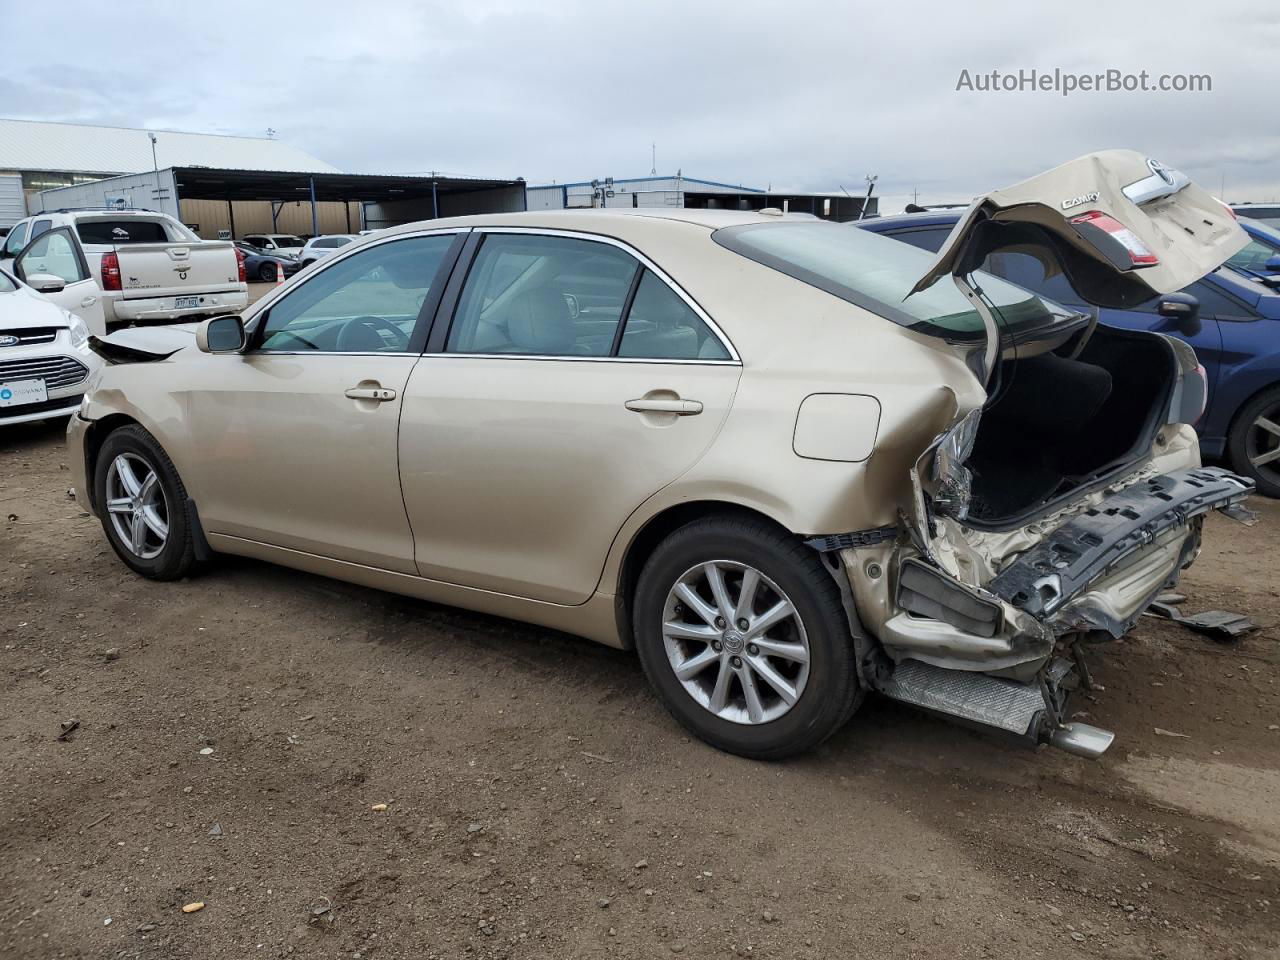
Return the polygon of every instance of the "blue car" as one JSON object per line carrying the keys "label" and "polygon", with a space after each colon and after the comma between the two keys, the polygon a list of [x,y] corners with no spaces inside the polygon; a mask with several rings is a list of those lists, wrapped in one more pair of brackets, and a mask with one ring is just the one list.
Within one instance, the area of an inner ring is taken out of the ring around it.
{"label": "blue car", "polygon": [[1261,281],[1269,287],[1280,287],[1280,229],[1263,221],[1240,217],[1237,221],[1250,237],[1250,243],[1227,261],[1226,266],[1242,274]]}
{"label": "blue car", "polygon": [[[1225,459],[1235,472],[1254,478],[1259,492],[1280,498],[1280,293],[1268,282],[1267,255],[1248,275],[1224,266],[1182,290],[1128,309],[1098,309],[1100,323],[1117,327],[1168,333],[1192,344],[1205,370],[1209,389],[1208,407],[1197,425],[1205,458]],[[1046,298],[1082,310],[1090,310],[1062,273],[1047,277],[1040,261],[1028,254],[1005,251],[990,256],[983,268]],[[861,221],[856,225],[936,253],[964,210],[906,214]],[[1280,235],[1267,225],[1240,221],[1257,245],[1275,243],[1280,252]],[[1256,264],[1262,252],[1249,245],[1230,264],[1251,251]]]}

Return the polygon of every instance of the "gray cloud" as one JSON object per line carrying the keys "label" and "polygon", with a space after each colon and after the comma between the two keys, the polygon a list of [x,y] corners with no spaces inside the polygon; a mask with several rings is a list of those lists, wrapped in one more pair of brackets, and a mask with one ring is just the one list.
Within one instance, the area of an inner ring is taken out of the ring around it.
{"label": "gray cloud", "polygon": [[[305,6],[253,3],[194,8],[155,4],[121,9],[74,1],[59,8],[57,42],[51,42],[46,16],[28,6],[6,10],[7,63],[0,85],[0,115],[252,134],[274,127],[282,138],[348,170],[371,172],[441,171],[525,177],[534,182],[648,174],[650,141],[658,142],[658,169],[775,188],[861,191],[864,173],[879,173],[881,192],[899,197],[919,188],[923,199],[962,199],[1095,149],[1127,145],[1162,158],[1233,200],[1280,198],[1280,130],[1272,120],[1280,13],[1236,0],[1203,7],[1120,5],[1089,0],[1059,6],[924,2],[859,6],[798,0],[787,4],[652,2],[645,5],[569,0],[557,4],[309,1]],[[1107,70],[1210,74],[1213,91],[1202,93],[957,93],[959,73],[1056,68],[1087,74]]]}

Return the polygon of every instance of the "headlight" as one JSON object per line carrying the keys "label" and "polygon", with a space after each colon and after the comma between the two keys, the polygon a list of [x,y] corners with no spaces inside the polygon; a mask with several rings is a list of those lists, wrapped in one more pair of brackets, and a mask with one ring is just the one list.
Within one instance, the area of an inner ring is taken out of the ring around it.
{"label": "headlight", "polygon": [[89,331],[83,319],[71,313],[70,318],[69,329],[71,345],[76,348],[83,346],[86,343],[89,336]]}

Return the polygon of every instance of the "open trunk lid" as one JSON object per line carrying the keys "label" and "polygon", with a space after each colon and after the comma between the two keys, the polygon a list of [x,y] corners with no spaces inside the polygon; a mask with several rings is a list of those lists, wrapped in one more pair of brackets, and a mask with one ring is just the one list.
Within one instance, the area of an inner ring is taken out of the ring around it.
{"label": "open trunk lid", "polygon": [[1125,308],[1185,287],[1215,269],[1249,242],[1246,234],[1225,206],[1181,173],[1131,150],[1111,150],[1085,155],[1025,181],[978,197],[953,229],[930,268],[911,291],[921,292],[946,276],[969,274],[993,251],[1014,249],[1031,254],[1043,262],[1048,276],[1064,272],[1082,298],[1100,307]]}

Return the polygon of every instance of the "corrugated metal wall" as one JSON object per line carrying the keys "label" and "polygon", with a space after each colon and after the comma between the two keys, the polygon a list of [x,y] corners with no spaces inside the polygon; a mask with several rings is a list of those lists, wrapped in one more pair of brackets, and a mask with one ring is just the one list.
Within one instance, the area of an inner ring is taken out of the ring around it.
{"label": "corrugated metal wall", "polygon": [[22,219],[26,216],[26,208],[22,185],[22,179],[19,173],[2,172],[0,176],[0,227],[7,227]]}
{"label": "corrugated metal wall", "polygon": [[[267,233],[282,233],[309,236],[313,231],[310,201],[287,202],[278,212],[276,226],[272,228],[271,201],[232,201],[235,239],[239,239],[248,234]],[[219,230],[231,230],[231,219],[226,201],[217,200],[193,200],[181,199],[182,222],[194,226],[202,239],[217,239]],[[362,229],[359,202],[317,202],[320,234],[354,233]]]}
{"label": "corrugated metal wall", "polygon": [[[509,186],[453,193],[443,192],[438,195],[439,217],[448,217],[487,213],[519,212],[525,209],[526,192],[524,186]],[[429,198],[384,202],[365,204],[365,222],[367,228],[374,229],[431,219],[433,214],[433,201]]]}

